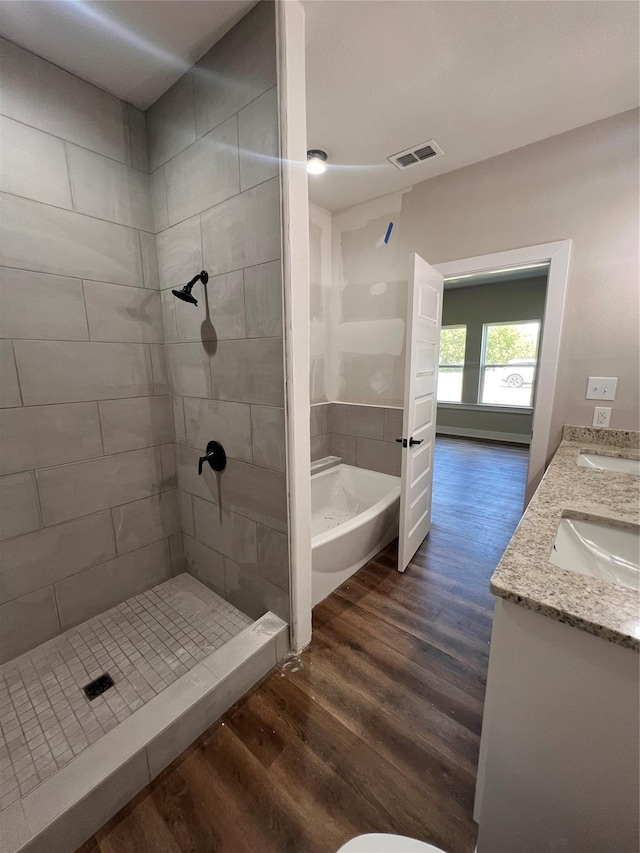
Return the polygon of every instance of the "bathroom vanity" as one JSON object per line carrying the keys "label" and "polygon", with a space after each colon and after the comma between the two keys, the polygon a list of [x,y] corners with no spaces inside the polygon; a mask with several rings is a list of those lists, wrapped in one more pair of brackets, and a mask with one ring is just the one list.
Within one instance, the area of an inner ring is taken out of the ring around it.
{"label": "bathroom vanity", "polygon": [[565,851],[571,853],[636,853],[640,849],[639,826],[640,613],[638,591],[638,433],[565,427],[563,440],[493,576],[490,587],[496,597],[474,816],[479,825],[477,853]]}

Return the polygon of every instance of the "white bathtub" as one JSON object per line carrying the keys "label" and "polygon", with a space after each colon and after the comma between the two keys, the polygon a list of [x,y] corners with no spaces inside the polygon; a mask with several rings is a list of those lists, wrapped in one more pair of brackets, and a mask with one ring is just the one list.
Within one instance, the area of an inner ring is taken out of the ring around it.
{"label": "white bathtub", "polygon": [[398,535],[398,522],[401,478],[341,464],[311,476],[312,522],[312,592],[313,606],[319,603]]}

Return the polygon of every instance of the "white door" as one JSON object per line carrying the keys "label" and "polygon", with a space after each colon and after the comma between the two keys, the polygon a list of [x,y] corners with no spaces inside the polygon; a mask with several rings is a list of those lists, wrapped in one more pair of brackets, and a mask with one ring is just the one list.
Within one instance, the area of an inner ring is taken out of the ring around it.
{"label": "white door", "polygon": [[436,416],[436,395],[442,310],[443,276],[416,254],[411,259],[408,293],[406,355],[402,447],[402,473],[398,557],[398,570],[404,571],[430,529],[433,468]]}

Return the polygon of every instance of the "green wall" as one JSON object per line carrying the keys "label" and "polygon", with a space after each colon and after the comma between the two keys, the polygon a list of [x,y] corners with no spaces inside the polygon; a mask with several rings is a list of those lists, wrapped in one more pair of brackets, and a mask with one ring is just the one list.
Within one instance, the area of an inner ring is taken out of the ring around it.
{"label": "green wall", "polygon": [[[542,319],[546,292],[546,275],[539,277],[449,289],[444,290],[442,326],[467,325],[466,352],[462,399],[463,406],[477,404],[477,391],[479,383],[483,323]],[[438,431],[444,433],[450,428],[457,433],[462,430],[499,433],[529,437],[531,430],[532,416],[530,412],[501,412],[459,407],[453,408],[438,405],[437,422]]]}

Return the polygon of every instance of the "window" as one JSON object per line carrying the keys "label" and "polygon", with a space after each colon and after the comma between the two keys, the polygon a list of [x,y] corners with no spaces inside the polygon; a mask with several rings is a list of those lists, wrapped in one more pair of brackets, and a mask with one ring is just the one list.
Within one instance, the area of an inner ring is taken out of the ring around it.
{"label": "window", "polygon": [[532,406],[541,321],[517,322],[487,324],[483,325],[483,339],[480,384],[480,403],[501,406],[526,407]]}
{"label": "window", "polygon": [[441,331],[437,399],[441,402],[462,402],[462,388],[466,343],[466,325],[443,327]]}

